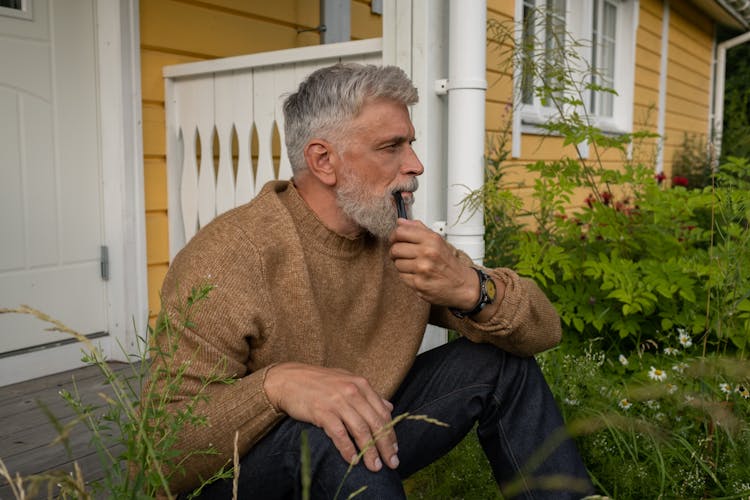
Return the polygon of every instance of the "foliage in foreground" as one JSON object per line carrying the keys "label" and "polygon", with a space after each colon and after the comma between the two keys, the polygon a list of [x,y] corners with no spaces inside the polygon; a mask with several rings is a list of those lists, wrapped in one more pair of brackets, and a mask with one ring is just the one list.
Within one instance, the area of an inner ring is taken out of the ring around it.
{"label": "foliage in foreground", "polygon": [[[69,334],[82,344],[83,361],[97,367],[111,389],[112,396],[103,395],[99,404],[84,403],[76,388],[73,392],[62,391],[60,395],[76,415],[70,422],[60,422],[49,412],[52,424],[60,433],[57,439],[70,451],[67,441],[73,428],[82,424],[91,434],[90,444],[97,452],[104,476],[99,480],[89,482],[85,472],[76,463],[74,473],[52,472],[22,477],[0,467],[0,475],[8,481],[15,498],[33,497],[46,490],[49,497],[85,499],[105,495],[109,498],[153,498],[160,494],[172,499],[169,487],[170,476],[184,472],[179,462],[175,462],[180,453],[175,447],[178,434],[187,426],[208,425],[196,411],[196,406],[207,398],[202,391],[190,399],[182,409],[173,412],[167,411],[167,403],[180,391],[185,365],[170,369],[180,333],[190,325],[194,310],[208,295],[212,287],[205,285],[191,290],[184,304],[178,307],[178,319],[162,315],[153,329],[149,329],[150,336],[161,335],[168,336],[170,349],[165,351],[150,347],[146,339],[140,339],[142,352],[128,363],[128,368],[121,373],[112,370],[100,349],[84,336],[42,312],[26,306],[14,309],[0,309],[0,313],[29,314],[51,325],[49,329]],[[158,387],[148,384],[149,360],[160,359],[162,368],[156,375],[165,382]],[[220,471],[205,483],[232,477],[232,466]],[[204,388],[213,383],[228,383],[232,381],[210,377],[203,381]],[[191,454],[213,454],[215,449],[197,450]]]}

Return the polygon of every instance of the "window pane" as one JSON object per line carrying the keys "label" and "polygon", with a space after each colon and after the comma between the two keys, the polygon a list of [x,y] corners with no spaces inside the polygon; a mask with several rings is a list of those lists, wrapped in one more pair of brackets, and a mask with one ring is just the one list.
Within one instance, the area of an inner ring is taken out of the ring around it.
{"label": "window pane", "polygon": [[0,7],[4,7],[18,10],[22,10],[23,8],[22,4],[22,0],[0,0]]}
{"label": "window pane", "polygon": [[[616,39],[617,5],[609,0],[594,0],[594,14],[592,30],[593,34],[592,53],[592,84],[609,89],[614,89],[614,78]],[[593,91],[590,104],[592,113],[601,116],[612,116],[613,112],[614,96],[611,92]]]}
{"label": "window pane", "polygon": [[[561,84],[561,75],[565,70],[565,36],[566,26],[565,22],[566,8],[566,0],[546,0],[545,27],[544,85],[553,88],[553,95],[559,97],[562,95]],[[552,103],[543,102],[544,105],[552,105]]]}
{"label": "window pane", "polygon": [[536,19],[534,2],[532,1],[524,1],[523,12],[523,27],[521,55],[522,73],[521,89],[522,95],[522,102],[525,104],[533,104],[534,90],[534,62]]}

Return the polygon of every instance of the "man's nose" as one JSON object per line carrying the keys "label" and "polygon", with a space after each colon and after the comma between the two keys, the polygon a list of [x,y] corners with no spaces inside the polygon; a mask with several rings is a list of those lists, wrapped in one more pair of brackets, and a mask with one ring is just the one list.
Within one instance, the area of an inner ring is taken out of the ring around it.
{"label": "man's nose", "polygon": [[402,173],[418,176],[424,172],[424,167],[413,148],[410,146],[408,149],[407,155],[402,166]]}

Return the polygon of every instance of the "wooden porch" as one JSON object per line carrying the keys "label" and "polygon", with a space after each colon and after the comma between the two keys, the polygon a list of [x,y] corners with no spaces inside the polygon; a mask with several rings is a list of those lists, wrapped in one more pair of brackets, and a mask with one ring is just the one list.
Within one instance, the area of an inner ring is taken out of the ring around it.
{"label": "wooden porch", "polygon": [[[0,388],[0,457],[13,476],[18,473],[24,476],[57,470],[72,471],[74,462],[78,462],[83,472],[84,479],[88,482],[102,478],[103,469],[94,447],[90,445],[91,434],[82,423],[75,424],[69,436],[69,453],[61,443],[53,443],[59,434],[45,412],[44,407],[64,425],[75,420],[75,414],[60,395],[60,391],[66,390],[73,394],[77,391],[82,402],[98,406],[102,404],[101,394],[112,395],[112,390],[96,366],[89,366],[78,369],[11,385]],[[0,499],[13,499],[10,487],[4,479],[0,479]],[[111,363],[112,369],[117,372],[128,369],[129,365],[122,363]]]}

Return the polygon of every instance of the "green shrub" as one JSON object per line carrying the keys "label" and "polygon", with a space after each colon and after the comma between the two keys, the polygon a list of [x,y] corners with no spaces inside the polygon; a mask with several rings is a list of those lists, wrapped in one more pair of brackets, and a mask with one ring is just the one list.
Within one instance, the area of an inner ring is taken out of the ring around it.
{"label": "green shrub", "polygon": [[[649,339],[665,345],[681,328],[705,346],[704,352],[745,351],[750,334],[750,191],[743,173],[748,167],[747,160],[733,159],[720,167],[713,187],[688,191],[680,187],[668,189],[658,185],[647,167],[627,165],[624,172],[606,173],[609,189],[602,191],[599,198],[589,197],[586,205],[568,212],[563,210],[574,190],[588,187],[579,172],[584,169],[573,160],[529,165],[527,169],[540,175],[534,187],[534,196],[541,204],[560,208],[555,214],[538,217],[536,231],[515,231],[512,249],[496,247],[487,241],[487,262],[491,265],[502,263],[537,281],[556,305],[566,327],[581,341],[600,335],[605,339],[604,350],[632,349]],[[499,220],[493,213],[484,218],[491,227]],[[504,229],[490,229],[489,235]]]}

